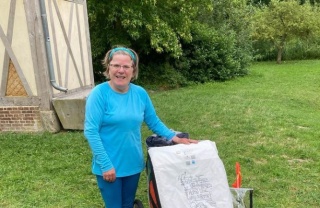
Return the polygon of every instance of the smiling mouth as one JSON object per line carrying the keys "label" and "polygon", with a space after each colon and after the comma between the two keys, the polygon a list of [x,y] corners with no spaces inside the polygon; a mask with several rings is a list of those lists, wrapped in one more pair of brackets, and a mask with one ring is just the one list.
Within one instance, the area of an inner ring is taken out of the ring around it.
{"label": "smiling mouth", "polygon": [[123,76],[115,76],[119,79],[125,79],[125,77]]}

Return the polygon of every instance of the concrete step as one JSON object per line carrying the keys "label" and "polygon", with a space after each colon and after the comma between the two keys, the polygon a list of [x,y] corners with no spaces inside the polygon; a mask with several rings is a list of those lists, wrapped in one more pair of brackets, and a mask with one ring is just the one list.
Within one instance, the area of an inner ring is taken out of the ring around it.
{"label": "concrete step", "polygon": [[84,120],[85,104],[87,96],[88,96],[92,89],[85,89],[80,91],[64,95],[54,98],[53,97],[52,103],[63,128],[63,129],[78,130],[83,130],[84,128],[83,124]]}

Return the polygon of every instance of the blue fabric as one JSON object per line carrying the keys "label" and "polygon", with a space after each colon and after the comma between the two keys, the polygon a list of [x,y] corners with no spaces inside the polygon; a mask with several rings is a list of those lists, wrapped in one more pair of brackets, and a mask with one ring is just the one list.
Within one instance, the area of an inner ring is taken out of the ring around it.
{"label": "blue fabric", "polygon": [[119,47],[112,49],[112,51],[111,51],[109,56],[109,60],[111,60],[115,52],[120,51],[124,51],[126,52],[131,56],[132,60],[136,61],[136,59],[134,53],[129,49],[122,47]]}
{"label": "blue fabric", "polygon": [[96,176],[97,178],[98,187],[99,187],[101,195],[107,208],[132,208],[134,202],[138,184],[140,176],[140,174],[134,174],[136,175],[126,177],[122,177],[116,178],[116,180],[115,181],[111,183],[104,180],[102,176]]}
{"label": "blue fabric", "polygon": [[87,139],[93,154],[92,167],[92,172],[97,175],[102,175],[102,173],[115,168],[117,178],[136,174],[144,170],[144,159],[141,138],[141,126],[143,122],[155,133],[171,140],[175,134],[173,131],[166,127],[156,114],[154,107],[147,92],[141,87],[130,83],[128,92],[124,93],[120,93],[113,91],[108,82],[106,82],[96,86],[91,92],[86,101],[84,129],[84,134]]}

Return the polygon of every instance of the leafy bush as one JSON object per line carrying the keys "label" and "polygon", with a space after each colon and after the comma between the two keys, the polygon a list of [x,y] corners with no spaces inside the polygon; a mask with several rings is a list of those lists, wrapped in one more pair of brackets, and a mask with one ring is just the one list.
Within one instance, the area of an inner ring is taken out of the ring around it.
{"label": "leafy bush", "polygon": [[144,85],[158,85],[164,89],[185,86],[192,82],[201,83],[216,80],[226,80],[246,74],[246,68],[251,59],[248,37],[246,33],[247,27],[242,26],[248,22],[241,18],[247,14],[246,5],[244,1],[231,2],[226,0],[216,2],[205,0],[187,1],[134,1],[133,5],[118,1],[107,1],[89,0],[88,4],[90,32],[92,45],[92,53],[95,79],[97,83],[105,80],[102,74],[104,70],[101,65],[101,61],[106,51],[115,45],[123,45],[135,49],[140,57],[140,70],[139,79],[135,82]]}
{"label": "leafy bush", "polygon": [[272,42],[268,41],[260,40],[256,40],[258,41],[253,41],[253,56],[255,61],[267,61],[276,60],[277,56],[277,51]]}
{"label": "leafy bush", "polygon": [[288,60],[309,59],[319,59],[320,55],[320,40],[312,39],[308,40],[304,40],[296,39],[287,44],[287,46],[284,52],[284,59]]}
{"label": "leafy bush", "polygon": [[241,54],[236,45],[236,39],[235,34],[231,32],[224,36],[214,29],[200,24],[193,30],[193,42],[183,44],[183,54],[181,58],[175,60],[175,68],[179,71],[190,81],[198,82],[202,83],[214,80],[227,80],[238,76],[245,75],[247,72],[244,66],[246,61],[241,62],[242,58],[240,55]]}
{"label": "leafy bush", "polygon": [[[314,39],[303,40],[299,39],[295,39],[287,43],[283,53],[283,60],[294,60],[315,59],[319,59],[320,55],[320,40]],[[277,56],[277,51],[271,42],[265,41],[255,41],[253,45],[254,47],[254,59],[257,61],[268,61],[275,60]]]}
{"label": "leafy bush", "polygon": [[141,53],[140,58],[141,63],[139,65],[139,78],[134,82],[136,83],[148,87],[148,89],[152,89],[156,90],[163,89],[172,89],[180,87],[187,86],[188,84],[187,79],[178,71],[174,68],[170,62],[166,60],[167,55],[163,54],[159,54],[155,53],[150,53],[146,55]]}

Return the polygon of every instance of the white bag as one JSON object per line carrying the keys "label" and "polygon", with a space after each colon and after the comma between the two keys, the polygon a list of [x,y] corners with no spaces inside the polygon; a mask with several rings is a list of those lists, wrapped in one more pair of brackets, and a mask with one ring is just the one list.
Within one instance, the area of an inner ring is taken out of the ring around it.
{"label": "white bag", "polygon": [[162,208],[233,208],[231,193],[229,187],[224,166],[218,155],[218,151],[214,142],[207,140],[199,141],[199,144],[191,144],[189,145],[179,144],[171,146],[149,148],[148,152],[150,156],[154,172],[161,205]]}

